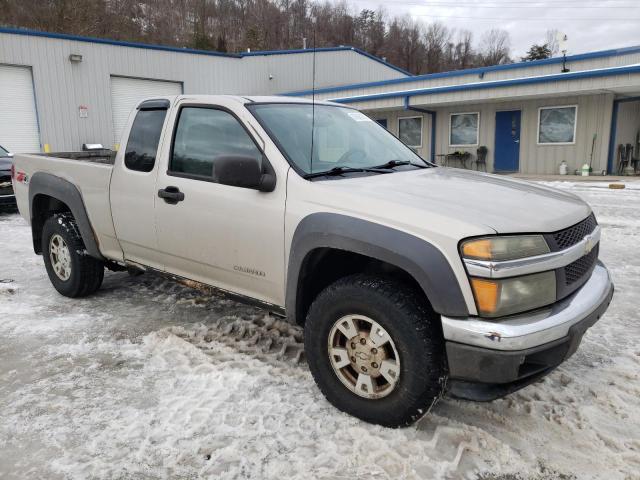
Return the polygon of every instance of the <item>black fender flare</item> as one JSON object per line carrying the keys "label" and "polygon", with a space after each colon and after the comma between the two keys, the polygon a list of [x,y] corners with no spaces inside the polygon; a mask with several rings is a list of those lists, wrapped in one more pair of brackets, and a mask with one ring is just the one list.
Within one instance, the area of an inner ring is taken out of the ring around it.
{"label": "black fender flare", "polygon": [[298,225],[293,235],[288,264],[286,288],[286,311],[294,316],[294,321],[301,323],[302,303],[298,296],[300,289],[300,273],[307,254],[318,248],[332,248],[353,252],[386,262],[404,270],[414,278],[423,290],[435,311],[440,314],[450,316],[468,316],[469,312],[461,288],[450,264],[440,250],[427,241],[402,231],[361,219],[344,215],[331,213],[314,213],[304,218]]}
{"label": "black fender flare", "polygon": [[44,172],[36,172],[29,180],[29,201],[33,243],[35,253],[41,253],[41,232],[37,231],[40,224],[34,203],[35,198],[39,195],[45,195],[65,204],[71,212],[77,224],[88,254],[93,257],[103,260],[104,258],[100,252],[94,231],[91,225],[81,193],[74,184],[60,177]]}

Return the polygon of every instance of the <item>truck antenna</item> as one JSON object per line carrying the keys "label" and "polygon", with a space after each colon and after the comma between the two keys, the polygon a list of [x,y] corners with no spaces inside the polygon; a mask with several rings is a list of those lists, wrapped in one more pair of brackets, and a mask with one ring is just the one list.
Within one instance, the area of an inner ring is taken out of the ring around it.
{"label": "truck antenna", "polygon": [[312,74],[312,111],[311,140],[310,163],[310,173],[313,173],[313,163],[314,141],[315,115],[315,87],[316,65],[316,33],[315,22],[313,25],[313,39]]}

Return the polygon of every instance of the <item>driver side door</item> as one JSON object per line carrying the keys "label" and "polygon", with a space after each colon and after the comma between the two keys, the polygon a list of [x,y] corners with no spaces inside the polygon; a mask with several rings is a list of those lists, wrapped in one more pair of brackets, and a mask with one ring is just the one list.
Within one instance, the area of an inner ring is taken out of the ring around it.
{"label": "driver side door", "polygon": [[157,227],[158,245],[166,271],[235,293],[280,306],[284,305],[284,223],[286,178],[277,178],[276,188],[271,192],[220,184],[215,176],[214,165],[217,157],[236,155],[252,156],[261,162],[266,162],[263,143],[252,134],[240,116],[251,116],[236,105],[222,101],[215,105],[189,102],[180,104],[172,113],[175,117],[172,140],[163,153],[166,167],[157,174],[156,191],[179,191],[181,199],[156,197],[155,219]]}

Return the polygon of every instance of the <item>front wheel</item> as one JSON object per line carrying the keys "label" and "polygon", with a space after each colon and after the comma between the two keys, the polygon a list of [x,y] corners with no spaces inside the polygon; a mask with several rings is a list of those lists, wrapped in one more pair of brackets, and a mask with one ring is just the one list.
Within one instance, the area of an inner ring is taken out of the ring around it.
{"label": "front wheel", "polygon": [[60,213],[48,218],[43,226],[42,237],[42,250],[44,261],[48,276],[55,289],[62,295],[73,298],[85,296],[93,293],[99,289],[104,277],[104,266],[102,262],[88,255],[74,218],[70,213]]}
{"label": "front wheel", "polygon": [[438,320],[421,295],[405,285],[389,279],[359,274],[340,279],[321,292],[311,306],[305,324],[305,348],[310,369],[319,387],[329,402],[341,410],[368,422],[390,427],[408,426],[423,415],[440,395],[445,371],[444,343]]}

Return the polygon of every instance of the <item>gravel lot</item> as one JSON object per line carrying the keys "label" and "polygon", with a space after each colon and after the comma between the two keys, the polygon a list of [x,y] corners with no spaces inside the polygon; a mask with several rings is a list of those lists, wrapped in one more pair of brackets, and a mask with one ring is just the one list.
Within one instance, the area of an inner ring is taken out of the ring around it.
{"label": "gravel lot", "polygon": [[610,311],[588,332],[578,353],[548,377],[505,399],[485,404],[444,399],[413,428],[391,430],[365,424],[333,409],[318,392],[304,363],[301,330],[258,310],[199,292],[151,275],[107,274],[102,290],[92,298],[73,300],[59,296],[49,284],[41,258],[33,254],[29,228],[16,213],[0,213],[0,479],[170,478],[425,479],[433,478],[512,479],[575,478],[640,479],[640,326],[638,309],[640,290],[640,182],[621,190],[609,190],[606,183],[555,183],[556,187],[573,191],[591,203],[603,228],[601,258],[611,269],[617,289]]}

